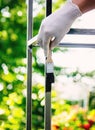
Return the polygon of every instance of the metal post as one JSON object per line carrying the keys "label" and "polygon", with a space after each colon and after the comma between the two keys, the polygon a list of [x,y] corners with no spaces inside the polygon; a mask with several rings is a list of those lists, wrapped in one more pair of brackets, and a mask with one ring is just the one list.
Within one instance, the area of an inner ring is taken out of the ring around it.
{"label": "metal post", "polygon": [[[32,126],[32,118],[31,120],[32,114],[32,105],[31,107],[32,102],[31,98],[32,82],[32,48],[32,44],[36,45],[34,43],[36,42],[36,38],[32,39],[32,31],[33,25],[32,27],[33,19],[33,0],[28,0],[27,9],[27,119],[26,130],[31,130]],[[45,130],[51,130],[51,83],[53,83],[53,79],[48,77],[48,76],[45,70],[45,110],[44,114],[45,118]],[[69,47],[82,48],[80,47],[85,48],[95,48],[95,44],[84,44],[80,43],[76,44],[72,43],[65,43],[63,42],[59,44],[59,47]],[[91,30],[83,29],[74,29],[69,32],[71,34],[83,34],[90,35],[88,34],[95,35],[95,28],[94,30],[90,29]],[[50,15],[52,11],[52,0],[46,0],[46,16]],[[51,78],[52,76],[49,75]]]}
{"label": "metal post", "polygon": [[[32,112],[32,108],[31,103],[32,105],[31,95],[31,91],[32,87],[31,89],[32,85],[32,50],[28,45],[27,43],[27,96],[26,103],[27,101],[26,107],[27,111],[26,109],[27,117],[26,115],[27,120],[26,125],[26,130],[31,130],[32,127],[31,123],[32,125],[32,117],[31,119]],[[32,37],[32,27],[33,23],[32,25],[33,11],[33,0],[28,0],[27,7],[27,41],[31,39]]]}
{"label": "metal post", "polygon": [[46,16],[50,15],[52,12],[52,0],[46,0]]}
{"label": "metal post", "polygon": [[[48,76],[46,72],[46,68],[45,70],[45,109],[44,113],[45,125],[45,130],[51,130],[51,85],[52,81],[51,83],[49,78],[48,77]],[[52,0],[46,0],[46,16],[50,15],[52,11]],[[47,68],[47,64],[46,62],[46,66]]]}
{"label": "metal post", "polygon": [[31,104],[32,103],[31,96],[31,92],[32,80],[31,82],[32,74],[32,51],[28,46],[27,51],[27,100],[26,98],[27,102],[27,116],[26,114],[27,118],[27,121],[26,128],[27,126],[26,130],[31,130],[31,121],[32,123],[31,116],[32,111]]}

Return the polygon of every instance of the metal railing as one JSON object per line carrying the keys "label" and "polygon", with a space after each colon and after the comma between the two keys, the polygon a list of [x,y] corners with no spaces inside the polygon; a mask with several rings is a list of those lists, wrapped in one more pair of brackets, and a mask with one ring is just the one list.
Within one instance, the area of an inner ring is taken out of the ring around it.
{"label": "metal railing", "polygon": [[[32,28],[33,22],[33,0],[28,0],[27,11],[27,119],[26,128],[27,130],[31,130],[32,128],[32,49],[35,45],[35,43],[37,39],[37,37],[32,38],[32,34],[33,30],[32,31],[33,26]],[[46,99],[45,106],[45,130],[51,130],[51,96],[49,93],[47,100],[46,97],[44,98]],[[88,43],[90,44],[79,43],[75,44],[76,43],[65,43],[64,41],[62,42],[57,46],[60,47],[81,48],[95,48],[95,44],[91,43],[93,44]],[[71,29],[68,34],[69,34],[76,35],[74,34],[83,35],[95,35],[95,29]],[[46,16],[48,16],[52,11],[52,0],[46,0]],[[47,94],[44,95],[46,96]]]}

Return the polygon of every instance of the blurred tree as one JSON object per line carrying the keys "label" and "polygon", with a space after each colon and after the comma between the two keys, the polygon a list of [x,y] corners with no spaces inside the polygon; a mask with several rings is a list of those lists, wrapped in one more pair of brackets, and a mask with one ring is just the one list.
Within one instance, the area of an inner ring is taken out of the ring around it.
{"label": "blurred tree", "polygon": [[26,111],[25,104],[25,96],[23,91],[25,90],[26,69],[25,65],[24,60],[26,56],[25,52],[26,44],[26,6],[25,1],[21,0],[17,0],[17,1],[10,0],[6,1],[7,0],[1,0],[0,3],[0,56],[1,54],[0,63],[0,108],[0,129],[3,130],[18,130],[25,129],[25,109]]}
{"label": "blurred tree", "polygon": [[[0,56],[1,54],[0,63],[0,130],[23,130],[25,129],[26,121],[25,116],[26,118],[26,21],[27,23],[26,14],[26,1],[24,0],[15,0],[17,1],[9,0],[0,0]],[[41,102],[39,101],[43,99],[36,99],[37,100],[33,100],[33,119],[34,129],[38,128],[39,127],[43,127],[43,108],[40,103]],[[44,16],[44,13],[42,9],[42,13],[39,13],[39,16],[34,18],[34,35],[37,34],[38,29],[40,25],[41,20]],[[37,49],[35,47],[34,50],[33,56],[35,60],[34,71],[42,73],[40,68],[43,68],[43,64],[42,66],[41,64],[39,68],[36,59],[36,53]],[[44,6],[43,1],[36,0],[35,2],[39,5],[40,4],[43,8]],[[36,92],[34,91],[37,95],[38,89]],[[35,87],[32,88],[35,90]]]}

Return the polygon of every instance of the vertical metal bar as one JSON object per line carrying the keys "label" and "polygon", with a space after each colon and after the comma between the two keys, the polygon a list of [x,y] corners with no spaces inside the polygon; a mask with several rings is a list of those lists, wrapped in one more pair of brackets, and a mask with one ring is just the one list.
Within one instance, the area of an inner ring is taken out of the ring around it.
{"label": "vertical metal bar", "polygon": [[[32,85],[32,52],[31,48],[27,45],[27,91],[26,106],[26,114],[27,112],[26,117],[27,121],[26,122],[26,130],[31,130],[32,126],[32,117],[31,119],[32,112],[32,108],[31,104],[32,104],[31,96],[31,92],[32,88],[31,89]],[[32,37],[32,27],[33,29],[32,25],[34,25],[32,23],[33,19],[32,21],[33,17],[33,0],[28,0],[27,7],[27,41],[31,39]]]}
{"label": "vertical metal bar", "polygon": [[[51,89],[49,89],[49,91],[48,91],[48,87],[51,88],[51,83],[48,82],[48,80],[47,80],[47,74],[45,74],[46,76],[45,76],[45,111],[44,111],[44,118],[45,118],[45,130],[51,130]],[[52,0],[46,0],[46,16],[50,15],[52,11]],[[46,71],[46,70],[45,70]],[[45,72],[46,73],[46,72]]]}
{"label": "vertical metal bar", "polygon": [[27,121],[26,128],[27,126],[26,130],[31,130],[32,124],[31,126],[32,122],[31,116],[32,112],[32,108],[31,104],[32,102],[31,97],[31,93],[32,79],[31,81],[32,77],[32,51],[28,46],[27,52],[28,50],[27,55],[27,100],[26,98],[27,102]]}
{"label": "vertical metal bar", "polygon": [[[51,92],[45,92],[45,130],[51,130]],[[50,86],[49,85],[49,87],[50,87]]]}
{"label": "vertical metal bar", "polygon": [[46,0],[46,16],[50,15],[52,12],[52,0]]}
{"label": "vertical metal bar", "polygon": [[28,0],[27,11],[27,40],[30,40],[32,38],[33,26],[33,0]]}

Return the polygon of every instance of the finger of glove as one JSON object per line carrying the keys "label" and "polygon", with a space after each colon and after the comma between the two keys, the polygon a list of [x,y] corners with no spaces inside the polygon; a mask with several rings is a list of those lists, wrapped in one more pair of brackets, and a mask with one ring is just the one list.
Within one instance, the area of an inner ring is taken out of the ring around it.
{"label": "finger of glove", "polygon": [[43,48],[43,43],[41,39],[39,39],[38,38],[37,43],[41,48]]}
{"label": "finger of glove", "polygon": [[52,57],[52,50],[50,48],[49,53],[47,59],[47,63],[52,63],[53,62]]}
{"label": "finger of glove", "polygon": [[39,31],[37,39],[37,42],[40,47],[43,48],[43,33],[42,29],[43,31],[42,26],[41,24]]}
{"label": "finger of glove", "polygon": [[49,55],[49,51],[50,47],[49,49],[50,43],[50,39],[51,41],[50,37],[44,37],[43,41],[43,45],[44,53],[46,57]]}
{"label": "finger of glove", "polygon": [[37,44],[42,48],[43,48],[43,38],[42,40],[43,37],[41,32],[39,32],[37,40]]}
{"label": "finger of glove", "polygon": [[58,45],[60,41],[59,40],[56,36],[55,38],[51,43],[51,48],[53,48]]}
{"label": "finger of glove", "polygon": [[54,37],[56,38],[52,41],[51,45],[51,48],[53,48],[58,45],[64,36],[64,34],[60,35],[59,37],[57,36]]}

